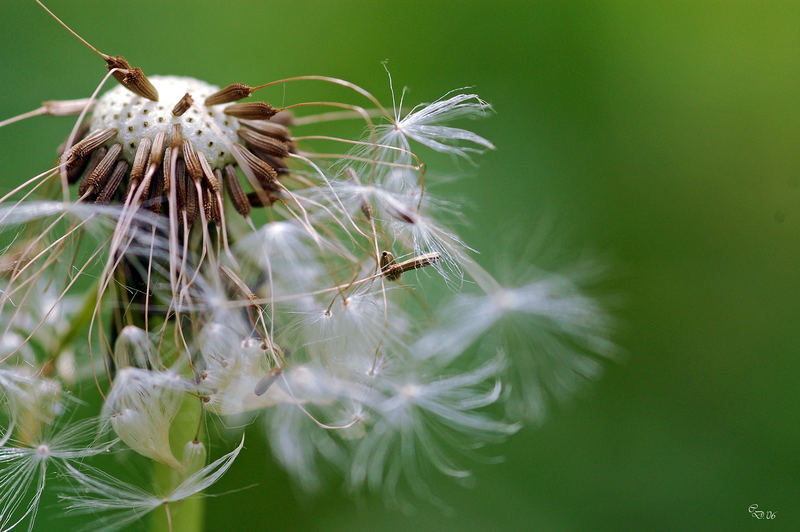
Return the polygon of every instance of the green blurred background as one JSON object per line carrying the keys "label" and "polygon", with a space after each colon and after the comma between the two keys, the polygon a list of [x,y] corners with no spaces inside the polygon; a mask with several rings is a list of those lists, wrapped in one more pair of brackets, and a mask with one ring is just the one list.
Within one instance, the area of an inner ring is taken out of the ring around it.
{"label": "green blurred background", "polygon": [[[386,509],[379,498],[352,499],[334,484],[316,498],[301,495],[274,461],[254,426],[245,452],[214,491],[218,493],[257,483],[256,487],[208,500],[207,530],[675,530],[800,529],[800,474],[797,376],[800,371],[800,150],[800,9],[795,2],[322,2],[201,2],[52,0],[47,4],[84,36],[105,51],[122,54],[151,74],[187,74],[221,85],[236,81],[254,84],[296,74],[327,74],[352,80],[390,101],[381,61],[387,58],[397,86],[409,85],[408,102],[430,101],[451,88],[470,85],[494,105],[496,116],[472,126],[498,145],[466,179],[437,190],[469,199],[472,225],[460,231],[492,267],[515,261],[513,256],[497,258],[498,240],[525,239],[545,217],[556,219],[552,242],[568,254],[589,248],[609,257],[613,268],[604,292],[617,296],[621,328],[615,340],[627,351],[624,362],[609,365],[606,376],[536,429],[528,428],[496,451],[507,457],[502,465],[475,465],[476,486],[465,489],[443,479],[433,489],[454,508],[450,515],[421,503],[413,516]],[[103,62],[50,20],[32,1],[3,0],[0,19],[1,119],[34,108],[43,100],[86,97],[105,72]],[[0,130],[3,189],[44,168],[71,125],[70,119],[38,118]],[[272,95],[290,102],[320,94],[341,94],[324,86],[294,85]],[[751,503],[778,512],[775,521],[758,522],[746,512]],[[43,507],[36,529],[59,530],[53,507]]]}

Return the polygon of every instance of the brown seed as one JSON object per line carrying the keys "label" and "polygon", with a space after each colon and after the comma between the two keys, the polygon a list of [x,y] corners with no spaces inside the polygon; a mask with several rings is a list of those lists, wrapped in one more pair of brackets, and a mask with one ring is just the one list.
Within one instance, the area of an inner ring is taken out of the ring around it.
{"label": "brown seed", "polygon": [[260,191],[258,192],[251,192],[247,194],[247,199],[251,207],[266,207],[270,206],[275,203],[278,199],[276,196],[265,191]]}
{"label": "brown seed", "polygon": [[216,206],[216,221],[222,220],[224,208],[224,197],[223,176],[221,170],[215,168],[214,172],[214,176],[218,185],[218,189],[213,192],[215,202]]}
{"label": "brown seed", "polygon": [[196,154],[202,170],[204,182],[215,194],[220,191],[220,181],[218,181],[211,167],[203,153],[198,151]]}
{"label": "brown seed", "polygon": [[187,173],[184,178],[186,189],[186,205],[187,221],[189,228],[193,225],[199,214],[199,206],[197,190],[192,179]]}
{"label": "brown seed", "polygon": [[245,163],[255,176],[261,186],[267,189],[276,190],[280,189],[277,183],[277,173],[274,168],[259,158],[243,146],[234,142],[233,147],[237,154],[243,159]]}
{"label": "brown seed", "polygon": [[153,142],[149,137],[144,137],[140,142],[134,157],[134,160],[130,176],[130,183],[129,188],[133,189],[141,180],[144,175],[145,169]]}
{"label": "brown seed", "polygon": [[86,169],[86,174],[91,173],[96,168],[99,163],[105,156],[108,150],[104,147],[100,147],[92,153],[89,159]]}
{"label": "brown seed", "polygon": [[68,100],[46,101],[41,104],[47,114],[51,116],[69,116],[79,114],[88,107],[89,111],[93,107],[96,102],[89,99],[77,99],[73,100]]}
{"label": "brown seed", "polygon": [[222,172],[218,169],[214,169],[213,173],[217,183],[218,183],[218,190],[214,191],[216,192],[221,196],[219,197],[223,197],[223,179]]}
{"label": "brown seed", "polygon": [[282,373],[282,369],[280,367],[276,367],[271,369],[268,375],[259,380],[254,389],[255,396],[260,396],[264,394],[270,388],[280,375]]}
{"label": "brown seed", "polygon": [[280,140],[287,141],[290,137],[290,132],[287,127],[271,120],[247,120],[243,119],[239,121],[239,124],[262,134],[273,137]]}
{"label": "brown seed", "polygon": [[239,118],[258,120],[265,120],[270,118],[275,115],[277,111],[272,106],[265,102],[247,102],[249,103],[234,104],[227,106],[224,110],[225,114]]}
{"label": "brown seed", "polygon": [[97,165],[92,172],[85,176],[81,181],[79,185],[79,194],[82,198],[86,194],[92,196],[99,193],[111,171],[120,153],[122,148],[120,144],[113,144],[101,161]]}
{"label": "brown seed", "polygon": [[126,88],[139,95],[150,100],[157,102],[159,98],[158,91],[147,78],[143,71],[140,68],[136,67],[129,71],[122,83]]}
{"label": "brown seed", "polygon": [[240,128],[238,131],[239,136],[243,139],[253,148],[265,153],[281,158],[289,156],[289,151],[286,143],[271,137],[246,128]]}
{"label": "brown seed", "polygon": [[395,259],[392,253],[388,251],[382,251],[380,258],[380,268],[382,272],[385,272],[385,275],[388,280],[394,281],[398,280],[401,276],[403,272],[398,270],[390,269],[392,267],[396,265]]}
{"label": "brown seed", "polygon": [[163,168],[159,166],[153,175],[148,189],[149,195],[148,203],[151,211],[157,214],[161,213],[162,209],[164,182]]}
{"label": "brown seed", "polygon": [[162,131],[155,136],[150,152],[150,156],[148,164],[149,167],[160,167],[163,161],[166,145],[166,133]]}
{"label": "brown seed", "polygon": [[220,215],[219,206],[216,195],[209,187],[205,186],[203,188],[205,214],[208,221],[217,222],[220,220]]}
{"label": "brown seed", "polygon": [[186,210],[187,202],[187,187],[185,165],[183,159],[178,159],[175,175],[177,190],[177,206],[179,211],[183,211]]}
{"label": "brown seed", "polygon": [[234,83],[227,86],[206,98],[205,105],[209,106],[237,101],[244,98],[248,97],[252,94],[253,89],[246,85],[241,83]]}
{"label": "brown seed", "polygon": [[[113,69],[127,70],[131,68],[130,64],[127,61],[124,57],[120,56],[105,56],[104,58],[107,64],[107,67],[109,71]],[[117,72],[113,75],[119,81],[123,74],[122,72]]]}
{"label": "brown seed", "polygon": [[224,179],[226,187],[230,196],[231,201],[235,209],[243,216],[248,216],[251,209],[251,206],[241,186],[238,176],[234,167],[230,164],[225,166],[225,174]]}
{"label": "brown seed", "polygon": [[182,128],[180,124],[174,124],[171,130],[170,142],[170,146],[173,150],[178,148],[182,145],[184,141],[182,132]]}
{"label": "brown seed", "polygon": [[400,220],[410,224],[414,224],[415,220],[412,214],[403,208],[392,205],[387,208],[388,213],[393,217]]}
{"label": "brown seed", "polygon": [[95,203],[108,203],[116,192],[120,185],[122,180],[128,169],[128,163],[123,160],[119,160],[116,164],[109,178],[98,195]]}
{"label": "brown seed", "polygon": [[[75,136],[73,140],[73,146],[82,140],[87,136],[90,126],[89,122],[83,122],[77,131]],[[58,154],[59,156],[63,155],[66,145],[68,138],[58,147]]]}
{"label": "brown seed", "polygon": [[196,151],[189,140],[183,140],[183,158],[185,162],[188,175],[195,181],[200,181],[203,176],[203,171]]}
{"label": "brown seed", "polygon": [[278,158],[261,151],[253,149],[252,151],[255,155],[274,169],[278,175],[284,174],[288,174],[289,170],[288,166],[283,159]]}
{"label": "brown seed", "polygon": [[362,212],[367,219],[367,220],[371,220],[373,216],[373,209],[371,204],[365,200],[361,202],[360,208]]}
{"label": "brown seed", "polygon": [[[79,180],[80,176],[84,174],[87,167],[87,164],[91,157],[85,157],[80,160],[75,162],[72,168],[67,171],[67,180],[69,184],[73,184]],[[98,152],[96,150],[94,153]]]}
{"label": "brown seed", "polygon": [[193,99],[187,91],[181,99],[177,102],[172,110],[172,116],[178,117],[182,115],[190,108],[193,103]]}
{"label": "brown seed", "polygon": [[[368,220],[371,220],[374,214],[372,206],[368,200],[365,194],[361,193],[360,195],[362,199],[361,203],[360,208],[362,212]],[[361,187],[361,184],[356,173],[353,169],[349,167],[345,169],[346,176],[347,174],[349,180],[357,186]]]}
{"label": "brown seed", "polygon": [[[152,188],[155,183],[155,172],[160,172],[161,180],[159,185],[161,188],[157,191],[160,196],[163,192],[163,168],[162,164],[163,160],[170,160],[171,147],[164,148],[166,141],[166,136],[163,131],[156,136],[150,155],[150,161],[148,164],[148,174],[153,173],[149,180],[146,173],[145,178],[142,184],[143,190],[142,197],[142,201],[148,200],[149,197],[151,200],[155,192]],[[162,146],[159,150],[157,145]]]}
{"label": "brown seed", "polygon": [[285,110],[286,111],[281,111],[274,115],[271,120],[272,122],[286,126],[291,126],[293,121],[294,116],[291,111]]}
{"label": "brown seed", "polygon": [[[405,261],[401,263],[388,265],[385,269],[382,266],[381,270],[389,280],[398,280],[403,273],[437,263],[440,258],[440,254],[436,252],[421,255]],[[383,263],[383,253],[380,261]],[[384,254],[389,252],[383,252]]]}
{"label": "brown seed", "polygon": [[139,67],[131,67],[125,58],[121,56],[105,56],[108,70],[118,69],[113,75],[117,81],[131,91],[138,95],[153,101],[158,101],[158,92]]}
{"label": "brown seed", "polygon": [[78,164],[86,157],[99,147],[117,135],[117,129],[113,128],[103,130],[97,130],[93,132],[76,144],[66,153],[62,157],[62,162],[65,166],[68,172]]}

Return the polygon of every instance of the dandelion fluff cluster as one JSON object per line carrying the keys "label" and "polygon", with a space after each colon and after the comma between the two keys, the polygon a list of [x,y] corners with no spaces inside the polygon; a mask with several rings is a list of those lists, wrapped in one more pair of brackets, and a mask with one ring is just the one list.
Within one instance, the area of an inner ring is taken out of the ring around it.
{"label": "dandelion fluff cluster", "polygon": [[[406,108],[402,97],[388,111],[375,96],[351,82],[325,76],[300,76],[252,87],[237,82],[221,89],[191,78],[146,76],[123,58],[98,51],[110,71],[90,99],[46,103],[36,114],[79,115],[54,167],[11,185],[0,199],[0,528],[32,527],[43,492],[62,477],[70,480],[71,489],[57,488],[67,509],[94,514],[102,531],[118,528],[162,506],[166,511],[212,486],[231,466],[244,447],[243,426],[257,420],[276,457],[303,489],[315,490],[326,482],[322,470],[336,469],[351,490],[381,491],[390,502],[404,504],[403,492],[434,501],[425,479],[433,472],[464,480],[470,474],[466,466],[486,444],[502,442],[526,422],[540,420],[548,405],[599,373],[601,359],[612,355],[611,322],[603,307],[584,293],[579,278],[551,271],[505,287],[476,262],[475,253],[444,220],[462,207],[434,196],[426,187],[442,173],[422,160],[435,151],[466,161],[495,146],[485,138],[462,127],[464,120],[485,117],[492,108],[475,94],[456,90],[435,101]],[[277,109],[257,97],[290,82],[342,87],[349,96],[340,102],[298,101]],[[102,455],[127,451],[130,459],[172,471],[171,484],[149,487],[139,479],[117,479],[103,469]],[[363,137],[339,137],[337,122],[361,122]],[[96,98],[110,75],[121,84]],[[229,452],[211,462],[208,450],[227,446]],[[87,418],[86,409],[100,400],[103,407]]]}

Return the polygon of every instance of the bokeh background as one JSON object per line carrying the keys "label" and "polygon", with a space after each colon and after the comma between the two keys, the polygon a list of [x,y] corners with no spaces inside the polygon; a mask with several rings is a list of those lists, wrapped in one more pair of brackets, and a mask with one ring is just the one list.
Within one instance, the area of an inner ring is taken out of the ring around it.
{"label": "bokeh background", "polygon": [[[699,530],[800,529],[800,432],[798,410],[800,355],[800,7],[788,2],[703,2],[317,1],[261,2],[49,0],[48,5],[101,50],[122,54],[149,73],[190,75],[221,85],[235,81],[255,83],[297,74],[325,74],[351,79],[389,102],[388,83],[380,63],[387,58],[397,87],[409,86],[408,102],[431,101],[453,87],[471,86],[494,105],[496,115],[472,126],[499,147],[464,172],[468,178],[436,188],[439,194],[465,197],[470,203],[461,235],[482,252],[485,264],[513,271],[519,259],[505,242],[524,242],[544,220],[554,221],[550,242],[567,256],[592,249],[612,264],[604,288],[621,323],[616,339],[626,355],[579,397],[556,410],[541,428],[527,428],[496,451],[507,459],[500,465],[474,464],[475,486],[465,489],[444,479],[433,488],[453,509],[449,514],[421,502],[412,516],[386,508],[378,497],[351,498],[336,483],[314,498],[300,494],[273,460],[254,426],[246,450],[214,492],[257,486],[207,501],[207,530]],[[103,62],[49,19],[32,1],[1,0],[0,21],[0,118],[35,108],[42,100],[86,97],[105,72]],[[0,130],[0,177],[4,189],[45,168],[71,125],[70,119],[38,118]],[[292,101],[329,92],[321,86],[293,85],[272,97]],[[36,530],[63,530],[55,508],[44,506]],[[757,523],[746,511],[752,503],[778,513],[774,521]]]}

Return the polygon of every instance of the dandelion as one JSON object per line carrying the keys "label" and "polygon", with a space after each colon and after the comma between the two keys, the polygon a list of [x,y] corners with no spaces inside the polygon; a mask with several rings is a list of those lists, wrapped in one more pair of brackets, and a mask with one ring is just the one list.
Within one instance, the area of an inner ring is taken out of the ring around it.
{"label": "dandelion", "polygon": [[92,419],[74,422],[64,418],[54,425],[49,425],[43,433],[30,440],[16,440],[6,441],[0,449],[0,525],[3,530],[9,530],[26,521],[30,522],[28,529],[32,531],[40,500],[48,477],[48,467],[53,466],[62,473],[72,467],[71,463],[108,451],[114,441],[100,442],[96,441],[96,420]]}
{"label": "dandelion", "polygon": [[[470,474],[463,461],[486,456],[480,449],[512,436],[525,420],[540,418],[551,396],[566,396],[577,379],[597,375],[601,359],[612,354],[610,317],[570,276],[551,274],[505,288],[474,261],[474,250],[456,232],[462,207],[425,191],[425,179],[441,178],[425,161],[430,150],[466,159],[495,146],[485,138],[461,127],[459,121],[485,116],[492,108],[475,94],[456,90],[431,103],[404,108],[404,95],[388,109],[376,96],[352,82],[328,76],[299,76],[250,85],[238,82],[216,85],[184,76],[151,76],[122,57],[101,51],[55,18],[103,60],[108,71],[87,99],[46,102],[38,109],[0,123],[0,127],[38,115],[79,116],[61,148],[57,164],[20,183],[0,197],[0,429],[0,522],[5,530],[33,520],[45,486],[47,464],[54,463],[73,488],[60,496],[69,510],[93,515],[100,531],[119,528],[155,510],[169,529],[184,530],[183,512],[222,477],[243,450],[244,437],[234,450],[214,460],[213,450],[227,445],[208,425],[217,424],[236,430],[259,418],[275,458],[309,491],[323,487],[322,463],[340,472],[353,490],[383,491],[390,503],[409,507],[404,492],[435,501],[422,472],[433,471],[464,481]],[[335,85],[349,94],[342,101],[298,100],[279,107],[269,102],[271,90],[298,83]],[[96,455],[113,446],[154,478],[132,483],[97,466]],[[77,419],[65,398],[74,394],[94,405],[89,389],[103,401],[97,418]],[[365,133],[357,139],[337,136],[339,122],[360,122]],[[475,291],[438,302],[437,284],[456,292],[474,285]]]}

